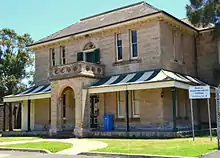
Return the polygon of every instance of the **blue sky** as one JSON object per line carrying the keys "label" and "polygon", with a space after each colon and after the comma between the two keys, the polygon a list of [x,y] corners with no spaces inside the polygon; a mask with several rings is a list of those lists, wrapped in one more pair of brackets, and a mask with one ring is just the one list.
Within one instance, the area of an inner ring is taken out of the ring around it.
{"label": "blue sky", "polygon": [[[29,33],[34,40],[38,40],[42,38],[68,26],[82,18],[99,13],[134,3],[141,1],[139,0],[77,0],[0,0],[0,6],[4,6],[0,10],[0,16],[1,14],[0,23],[0,28],[10,28],[14,29],[17,33]],[[190,0],[146,0],[148,3],[166,11],[171,14],[179,18],[185,18],[185,6]]]}

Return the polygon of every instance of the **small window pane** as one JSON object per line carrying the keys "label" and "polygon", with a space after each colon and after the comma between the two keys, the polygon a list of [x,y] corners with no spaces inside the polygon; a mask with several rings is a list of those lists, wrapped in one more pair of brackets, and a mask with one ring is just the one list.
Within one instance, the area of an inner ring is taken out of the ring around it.
{"label": "small window pane", "polygon": [[122,46],[122,40],[118,40],[117,42],[117,46]]}
{"label": "small window pane", "polygon": [[117,49],[116,47],[117,52],[116,56],[117,54],[117,60],[122,60],[123,56],[122,58],[122,53],[123,49],[122,44],[121,34],[117,34],[116,39],[116,45]]}
{"label": "small window pane", "polygon": [[132,43],[137,43],[137,31],[132,31]]}
{"label": "small window pane", "polygon": [[118,92],[117,95],[117,103],[118,109],[117,107],[118,110],[118,114],[117,112],[118,118],[124,118],[125,114],[125,96],[124,92]]}
{"label": "small window pane", "polygon": [[137,44],[132,44],[132,55],[133,57],[137,57],[138,55]]}
{"label": "small window pane", "polygon": [[86,61],[89,62],[93,62],[93,52],[90,52],[86,53]]}
{"label": "small window pane", "polygon": [[121,60],[122,58],[122,47],[118,47],[118,60]]}

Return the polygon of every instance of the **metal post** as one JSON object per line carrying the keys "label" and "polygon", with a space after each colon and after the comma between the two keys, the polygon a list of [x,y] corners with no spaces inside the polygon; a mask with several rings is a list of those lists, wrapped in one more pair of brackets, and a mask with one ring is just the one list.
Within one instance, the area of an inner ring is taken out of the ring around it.
{"label": "metal post", "polygon": [[219,127],[220,123],[219,125],[220,116],[220,112],[219,109],[220,111],[219,107],[220,103],[220,99],[219,92],[220,92],[219,87],[215,89],[216,91],[215,95],[217,96],[215,96],[216,102],[216,114],[217,128],[217,136],[218,150],[220,150],[220,140],[219,142],[220,136],[220,130],[219,132],[220,128],[219,130],[220,126]]}
{"label": "metal post", "polygon": [[126,98],[126,126],[127,132],[130,131],[129,120],[129,93],[127,89],[125,93],[126,95],[125,94]]}
{"label": "metal post", "polygon": [[30,112],[31,104],[31,100],[28,100],[28,114],[27,127],[28,127],[27,130],[30,131],[31,131],[30,124]]}
{"label": "metal post", "polygon": [[211,120],[210,107],[210,103],[209,99],[207,99],[208,107],[208,113],[209,123],[210,137],[211,142],[212,140],[212,131]]}
{"label": "metal post", "polygon": [[173,114],[173,132],[177,132],[176,121],[176,88],[174,88],[170,91],[172,91],[172,100]]}
{"label": "metal post", "polygon": [[193,106],[192,99],[190,99],[191,113],[192,129],[193,139],[194,142],[195,138],[194,125],[194,121],[193,110]]}

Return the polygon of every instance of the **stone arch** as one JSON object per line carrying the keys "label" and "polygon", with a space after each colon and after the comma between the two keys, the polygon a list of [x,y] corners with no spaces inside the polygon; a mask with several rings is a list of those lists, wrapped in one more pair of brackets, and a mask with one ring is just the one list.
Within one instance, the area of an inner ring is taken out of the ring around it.
{"label": "stone arch", "polygon": [[60,97],[61,104],[60,105],[60,113],[61,120],[62,130],[67,131],[72,131],[74,129],[75,125],[75,107],[76,103],[75,98],[75,94],[74,89],[70,86],[64,86],[66,87],[62,87]]}
{"label": "stone arch", "polygon": [[92,49],[95,49],[96,47],[94,43],[92,42],[88,42],[88,44],[87,42],[83,48],[83,52],[84,51]]}

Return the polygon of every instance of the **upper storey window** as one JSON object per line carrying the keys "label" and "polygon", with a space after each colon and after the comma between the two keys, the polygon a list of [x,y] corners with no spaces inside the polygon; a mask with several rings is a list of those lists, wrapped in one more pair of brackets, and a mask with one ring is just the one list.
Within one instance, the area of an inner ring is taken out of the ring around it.
{"label": "upper storey window", "polygon": [[138,57],[138,46],[137,35],[137,31],[136,30],[132,30],[130,33],[131,39],[131,58],[135,58]]}
{"label": "upper storey window", "polygon": [[61,63],[62,64],[66,64],[66,53],[65,46],[60,46],[60,53],[61,61],[60,59]]}
{"label": "upper storey window", "polygon": [[95,46],[92,42],[88,42],[90,43],[87,43],[84,47],[83,51],[78,53],[77,54],[77,61],[84,61],[88,62],[95,63],[99,64],[100,62],[100,50],[97,48]]}
{"label": "upper storey window", "polygon": [[119,61],[123,59],[123,54],[122,39],[121,34],[116,34],[116,49],[117,61]]}
{"label": "upper storey window", "polygon": [[55,49],[54,48],[50,48],[50,52],[51,60],[51,65],[54,66],[56,65],[55,56]]}

